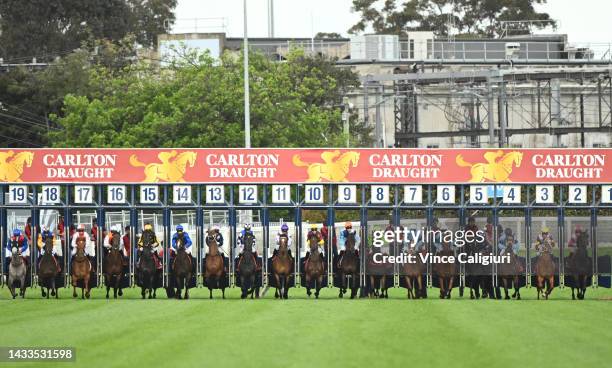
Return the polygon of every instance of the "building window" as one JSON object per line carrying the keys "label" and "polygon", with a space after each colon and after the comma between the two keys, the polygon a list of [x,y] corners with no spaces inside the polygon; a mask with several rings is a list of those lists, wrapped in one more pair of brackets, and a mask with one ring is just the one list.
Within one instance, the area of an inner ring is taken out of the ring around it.
{"label": "building window", "polygon": [[414,41],[415,40],[411,39],[409,41],[409,59],[413,59],[415,58],[414,47]]}
{"label": "building window", "polygon": [[427,148],[431,149],[435,149],[439,148],[439,145],[437,144],[430,144],[432,145],[427,145]]}

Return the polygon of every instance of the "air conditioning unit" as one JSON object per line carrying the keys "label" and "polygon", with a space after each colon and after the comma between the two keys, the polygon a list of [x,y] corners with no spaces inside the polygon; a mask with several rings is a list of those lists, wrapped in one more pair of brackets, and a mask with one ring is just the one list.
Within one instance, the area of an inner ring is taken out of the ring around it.
{"label": "air conditioning unit", "polygon": [[399,37],[395,35],[365,35],[363,36],[355,36],[351,38],[351,59],[364,60],[395,60],[399,59]]}
{"label": "air conditioning unit", "polygon": [[505,53],[506,59],[512,59],[518,57],[518,56],[520,52],[520,43],[518,42],[509,42],[505,44]]}

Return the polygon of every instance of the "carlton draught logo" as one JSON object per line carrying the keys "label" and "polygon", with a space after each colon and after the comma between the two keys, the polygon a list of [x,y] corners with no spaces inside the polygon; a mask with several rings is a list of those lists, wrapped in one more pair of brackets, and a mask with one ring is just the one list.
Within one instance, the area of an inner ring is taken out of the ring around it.
{"label": "carlton draught logo", "polygon": [[134,167],[144,167],[145,179],[142,181],[150,183],[162,181],[171,182],[185,182],[184,176],[188,165],[192,168],[195,164],[197,153],[193,152],[183,152],[179,154],[174,150],[168,152],[160,152],[157,157],[162,162],[158,163],[149,163],[147,164],[140,161],[135,154],[130,156],[129,163]]}
{"label": "carlton draught logo", "polygon": [[523,153],[514,151],[504,154],[504,151],[499,150],[494,152],[486,152],[484,155],[485,163],[470,163],[465,161],[460,153],[456,158],[456,163],[461,167],[470,167],[471,176],[472,176],[469,182],[483,182],[487,181],[494,182],[511,182],[510,177],[514,167],[519,168],[521,165]]}
{"label": "carlton draught logo", "polygon": [[346,152],[341,154],[339,150],[327,151],[322,153],[321,156],[323,163],[309,163],[302,161],[299,154],[293,155],[292,161],[295,166],[300,167],[307,167],[307,171],[308,177],[307,182],[320,182],[324,180],[332,182],[348,182],[347,176],[351,167],[356,167],[359,161],[360,153],[352,151]]}
{"label": "carlton draught logo", "polygon": [[24,167],[31,167],[35,153],[23,151],[16,154],[12,151],[0,152],[0,181],[9,182],[22,182],[21,177],[22,176]]}

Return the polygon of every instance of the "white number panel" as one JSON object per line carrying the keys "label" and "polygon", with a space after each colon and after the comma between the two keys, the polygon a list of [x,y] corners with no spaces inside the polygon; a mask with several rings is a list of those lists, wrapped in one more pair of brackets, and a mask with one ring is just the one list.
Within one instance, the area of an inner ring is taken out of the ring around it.
{"label": "white number panel", "polygon": [[612,204],[612,185],[602,185],[601,190],[602,190],[601,197],[601,202],[607,204]]}
{"label": "white number panel", "polygon": [[536,204],[551,204],[555,203],[554,194],[554,186],[552,185],[540,185],[536,186]]}
{"label": "white number panel", "polygon": [[28,190],[26,185],[9,185],[9,193],[8,200],[9,204],[26,204],[28,197]]}
{"label": "white number panel", "polygon": [[338,204],[353,204],[357,202],[357,185],[338,185]]}
{"label": "white number panel", "polygon": [[220,185],[206,185],[206,191],[205,198],[206,204],[223,204],[225,201],[225,193],[224,186]]}
{"label": "white number panel", "polygon": [[371,203],[376,204],[388,204],[390,200],[389,191],[389,186],[387,185],[372,185],[371,188],[371,200],[370,198]]}
{"label": "white number panel", "polygon": [[272,188],[272,203],[275,204],[283,204],[290,203],[291,193],[290,185],[273,185]]}
{"label": "white number panel", "polygon": [[41,197],[41,204],[46,205],[60,204],[61,189],[59,185],[46,185],[42,186]]}
{"label": "white number panel", "polygon": [[74,188],[74,202],[77,204],[89,204],[93,203],[93,198],[94,190],[93,186],[89,185],[76,185]]}
{"label": "white number panel", "polygon": [[304,199],[305,203],[310,204],[320,204],[324,203],[324,190],[323,185],[305,185],[305,194]]}
{"label": "white number panel", "polygon": [[587,204],[587,185],[570,185],[568,188],[568,202],[571,204]]}
{"label": "white number panel", "polygon": [[144,186],[140,186],[140,203],[143,204],[152,204],[159,203],[159,188],[158,186],[150,185],[142,185]]}
{"label": "white number panel", "polygon": [[437,188],[437,203],[442,204],[454,204],[456,195],[455,194],[455,186],[453,185],[438,185]]}
{"label": "white number panel", "polygon": [[110,204],[124,204],[127,199],[127,193],[126,186],[122,185],[108,185],[107,188],[107,202]]}
{"label": "white number panel", "polygon": [[404,203],[409,204],[421,204],[422,202],[422,186],[420,185],[405,185],[404,188]]}
{"label": "white number panel", "polygon": [[511,185],[513,186],[503,186],[503,192],[502,203],[507,204],[520,204],[521,202],[521,187],[516,185]]}
{"label": "white number panel", "polygon": [[242,204],[253,204],[257,203],[258,194],[257,193],[257,186],[255,185],[240,185],[239,188],[239,203]]}
{"label": "white number panel", "polygon": [[189,185],[173,185],[173,204],[187,204],[192,203],[192,187]]}
{"label": "white number panel", "polygon": [[477,204],[487,204],[489,200],[488,195],[488,186],[471,185],[470,188],[470,203]]}

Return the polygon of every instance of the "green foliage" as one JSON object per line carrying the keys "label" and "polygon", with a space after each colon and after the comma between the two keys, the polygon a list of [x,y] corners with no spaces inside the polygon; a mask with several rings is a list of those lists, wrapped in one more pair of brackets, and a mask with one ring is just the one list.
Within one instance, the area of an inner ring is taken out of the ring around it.
{"label": "green foliage", "polygon": [[[50,133],[50,144],[60,147],[242,147],[244,140],[243,62],[241,58],[226,52],[218,62],[207,55],[187,55],[186,59],[171,63],[161,70],[142,64],[126,67],[120,73],[98,65],[90,71],[88,94],[69,94],[64,101],[63,116],[53,116],[64,131]],[[336,67],[334,61],[320,57],[306,57],[302,51],[293,50],[285,63],[273,62],[258,53],[250,56],[251,127],[253,147],[292,147],[341,146],[346,141],[342,133],[341,104],[345,92],[359,85],[358,77],[350,70]],[[353,115],[351,119],[352,144],[369,144],[370,129]]]}
{"label": "green foliage", "polygon": [[[449,34],[449,18],[452,19],[459,36],[465,35],[493,37],[501,33],[500,22],[505,21],[534,20],[551,20],[549,14],[536,11],[534,5],[539,4],[545,4],[547,0],[400,0],[353,0],[353,11],[360,14],[360,20],[348,30],[354,34],[365,31],[370,25],[376,33],[387,34],[403,34],[408,31],[432,31],[439,36],[445,36]],[[515,29],[514,32],[525,33],[528,29]],[[544,27],[542,23],[534,27]]]}

